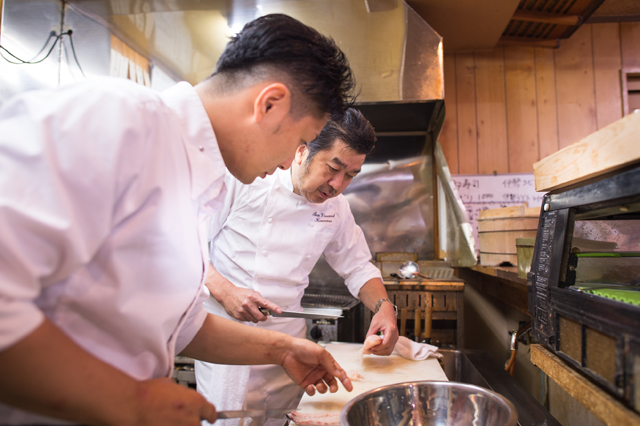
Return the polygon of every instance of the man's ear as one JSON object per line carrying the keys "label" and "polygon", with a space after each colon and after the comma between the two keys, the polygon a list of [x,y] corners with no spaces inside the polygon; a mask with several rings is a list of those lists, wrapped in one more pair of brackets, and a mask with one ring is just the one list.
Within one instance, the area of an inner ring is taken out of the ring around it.
{"label": "man's ear", "polygon": [[279,83],[271,83],[262,88],[254,102],[254,122],[272,126],[277,129],[280,125],[282,121],[289,113],[291,109],[291,93],[285,84]]}
{"label": "man's ear", "polygon": [[296,150],[295,157],[294,161],[299,165],[300,165],[305,161],[308,154],[308,148],[306,144],[300,144]]}

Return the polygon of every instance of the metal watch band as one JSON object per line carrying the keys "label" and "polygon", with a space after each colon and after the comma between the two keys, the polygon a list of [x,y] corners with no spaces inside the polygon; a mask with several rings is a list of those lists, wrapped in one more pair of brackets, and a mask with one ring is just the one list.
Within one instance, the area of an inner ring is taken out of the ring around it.
{"label": "metal watch band", "polygon": [[386,301],[390,303],[394,308],[395,314],[397,317],[398,309],[397,311],[397,307],[390,299],[386,298],[383,298],[378,301],[375,307],[374,314],[377,314],[382,303]]}

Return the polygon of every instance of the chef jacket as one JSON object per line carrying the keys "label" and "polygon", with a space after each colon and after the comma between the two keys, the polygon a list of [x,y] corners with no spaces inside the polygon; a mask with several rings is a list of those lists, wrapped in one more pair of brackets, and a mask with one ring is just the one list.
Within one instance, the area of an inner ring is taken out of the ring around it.
{"label": "chef jacket", "polygon": [[[253,289],[285,310],[301,311],[300,301],[307,286],[310,272],[323,253],[330,266],[341,276],[352,295],[357,297],[363,285],[371,279],[381,277],[380,270],[371,263],[371,254],[361,229],[357,227],[345,196],[339,195],[320,204],[309,203],[304,197],[294,193],[290,170],[277,170],[275,174],[255,181],[250,185],[243,185],[227,172],[225,179],[227,193],[223,208],[211,217],[211,260],[215,269],[237,287]],[[221,410],[230,410],[247,408],[264,409],[271,407],[296,407],[302,392],[279,366],[235,366],[212,364],[196,361],[195,366],[198,391]],[[305,320],[297,318],[270,318],[254,326],[279,331],[297,337],[305,337]],[[212,298],[205,300],[205,307],[210,312],[230,319],[222,306]],[[223,426],[236,426],[249,423],[238,419],[217,421]],[[281,425],[285,420],[269,420],[266,425]]]}
{"label": "chef jacket", "polygon": [[[31,333],[46,317],[86,351],[138,380],[169,376],[175,355],[190,342],[203,323],[206,313],[202,308],[203,284],[208,257],[207,240],[208,216],[224,198],[224,164],[207,114],[194,88],[183,82],[160,94],[128,80],[101,78],[51,90],[25,93],[5,102],[0,111],[0,351],[8,348]],[[53,424],[62,422],[0,405],[2,424]]]}
{"label": "chef jacket", "polygon": [[[310,273],[323,253],[329,265],[345,280],[346,285],[353,297],[358,297],[361,287],[372,278],[381,278],[380,270],[370,262],[371,254],[361,229],[355,222],[346,197],[340,195],[319,204],[311,203],[302,196],[294,194],[290,170],[278,170],[271,176],[257,180],[250,185],[243,185],[227,172],[225,179],[227,194],[222,210],[213,215],[211,221],[211,234],[213,238],[211,252],[212,264],[219,273],[237,286],[254,290],[286,310],[298,308],[305,289],[308,285]],[[205,304],[211,307],[211,299]]]}

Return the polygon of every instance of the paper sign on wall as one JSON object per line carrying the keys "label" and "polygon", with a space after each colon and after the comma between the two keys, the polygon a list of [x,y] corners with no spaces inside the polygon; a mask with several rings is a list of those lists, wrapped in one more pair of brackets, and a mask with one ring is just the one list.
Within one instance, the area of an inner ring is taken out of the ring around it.
{"label": "paper sign on wall", "polygon": [[525,204],[529,207],[541,206],[544,193],[535,191],[533,173],[523,173],[521,174],[475,175],[452,175],[452,179],[456,186],[461,199],[465,205],[476,243],[476,254],[479,247],[477,224],[478,214],[482,210]]}

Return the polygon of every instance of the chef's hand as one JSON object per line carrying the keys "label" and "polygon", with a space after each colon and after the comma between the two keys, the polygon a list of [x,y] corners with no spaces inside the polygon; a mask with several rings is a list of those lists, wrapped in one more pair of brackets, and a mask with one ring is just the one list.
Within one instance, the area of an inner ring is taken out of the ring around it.
{"label": "chef's hand", "polygon": [[274,303],[262,297],[260,293],[256,291],[233,286],[235,287],[227,291],[221,302],[227,314],[236,319],[242,321],[250,321],[254,323],[261,321],[265,321],[268,317],[263,314],[258,308],[262,307],[278,313],[282,313],[282,309]]}
{"label": "chef's hand", "polygon": [[395,346],[399,336],[397,326],[397,320],[394,307],[391,303],[381,303],[379,310],[373,317],[366,337],[381,332],[383,339],[382,343],[371,348],[370,352],[376,355],[390,355],[392,352]]}
{"label": "chef's hand", "polygon": [[261,313],[259,308],[262,307],[278,313],[282,312],[281,308],[272,302],[262,297],[260,293],[255,291],[236,286],[227,279],[218,273],[210,263],[207,272],[207,278],[205,283],[211,294],[224,308],[228,315],[240,321],[250,321],[254,323],[261,321],[265,321],[268,317]]}
{"label": "chef's hand", "polygon": [[138,382],[135,401],[138,409],[136,419],[130,424],[137,426],[162,426],[185,425],[200,426],[202,419],[212,423],[216,421],[217,415],[215,407],[202,396],[195,391],[184,386],[179,385],[167,378],[162,378]]}
{"label": "chef's hand", "polygon": [[332,394],[338,391],[338,383],[336,378],[340,380],[347,391],[352,391],[353,387],[345,372],[338,364],[328,351],[316,344],[306,339],[292,338],[292,342],[289,350],[284,357],[281,364],[287,373],[300,387],[304,388],[307,395],[314,395],[316,390],[321,393],[325,393],[328,389]]}

